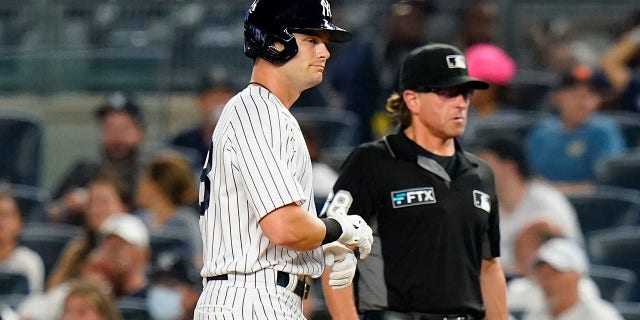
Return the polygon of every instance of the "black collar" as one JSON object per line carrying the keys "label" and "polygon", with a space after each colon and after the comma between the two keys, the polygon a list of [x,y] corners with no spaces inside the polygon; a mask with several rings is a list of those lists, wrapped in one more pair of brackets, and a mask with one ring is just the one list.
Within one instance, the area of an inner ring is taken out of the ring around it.
{"label": "black collar", "polygon": [[[451,180],[444,170],[436,161],[432,159],[432,154],[417,144],[412,140],[408,138],[402,129],[397,132],[386,136],[382,139],[392,157],[408,161],[417,162],[422,167],[440,176],[445,180]],[[456,153],[460,162],[458,168],[457,175],[465,171],[470,168],[477,167],[478,163],[474,159],[470,159],[464,151],[458,141],[454,139]],[[430,163],[426,166],[424,165]]]}

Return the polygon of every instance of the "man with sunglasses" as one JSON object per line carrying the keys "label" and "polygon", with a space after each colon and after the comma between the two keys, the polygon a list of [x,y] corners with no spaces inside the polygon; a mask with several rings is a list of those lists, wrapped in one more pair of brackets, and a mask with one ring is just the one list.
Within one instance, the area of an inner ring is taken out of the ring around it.
{"label": "man with sunglasses", "polygon": [[375,241],[369,258],[357,264],[358,273],[352,286],[332,291],[324,278],[325,300],[334,319],[391,319],[452,320],[507,319],[504,276],[499,259],[500,241],[498,208],[493,173],[487,164],[474,155],[463,151],[456,140],[465,130],[470,98],[474,90],[488,88],[489,84],[469,76],[463,54],[455,47],[444,44],[429,44],[413,50],[405,60],[400,73],[400,91],[391,95],[386,108],[399,124],[397,131],[377,141],[364,144],[353,151],[343,165],[340,175],[322,211],[329,215],[336,212],[358,213],[372,227]]}

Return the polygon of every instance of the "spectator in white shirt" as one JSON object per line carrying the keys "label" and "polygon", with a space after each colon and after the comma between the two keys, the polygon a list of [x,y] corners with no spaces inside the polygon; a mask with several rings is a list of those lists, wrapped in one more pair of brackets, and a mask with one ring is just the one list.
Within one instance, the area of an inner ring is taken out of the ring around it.
{"label": "spectator in white shirt", "polygon": [[588,273],[589,263],[583,250],[572,240],[561,238],[556,238],[545,242],[538,251],[533,263],[533,274],[543,291],[545,299],[545,306],[530,311],[525,314],[523,320],[619,320],[623,319],[614,306],[598,297],[587,295],[583,295],[579,289],[579,284],[582,278]]}
{"label": "spectator in white shirt", "polygon": [[11,195],[4,193],[0,193],[0,269],[23,273],[28,280],[30,293],[37,293],[43,291],[45,272],[45,268],[41,257],[34,251],[24,246],[20,246],[18,242],[18,238],[22,229],[22,218],[21,213],[16,201]]}
{"label": "spectator in white shirt", "polygon": [[500,203],[501,260],[506,276],[511,277],[522,275],[523,271],[518,269],[515,264],[516,260],[514,254],[516,237],[523,227],[536,220],[543,218],[558,224],[566,237],[576,240],[579,244],[583,242],[583,238],[574,208],[563,194],[551,185],[533,177],[522,145],[513,140],[502,138],[489,140],[479,148],[478,155],[489,164],[494,171],[496,182],[496,188]]}

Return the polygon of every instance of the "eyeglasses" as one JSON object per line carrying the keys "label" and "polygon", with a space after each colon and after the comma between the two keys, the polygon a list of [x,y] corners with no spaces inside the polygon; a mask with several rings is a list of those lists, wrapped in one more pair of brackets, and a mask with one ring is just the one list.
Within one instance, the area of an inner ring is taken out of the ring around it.
{"label": "eyeglasses", "polygon": [[439,96],[449,98],[454,98],[458,96],[458,95],[462,95],[465,100],[468,100],[471,96],[473,92],[473,89],[467,86],[455,86],[457,87],[435,88],[424,88],[419,91],[426,92],[434,93]]}

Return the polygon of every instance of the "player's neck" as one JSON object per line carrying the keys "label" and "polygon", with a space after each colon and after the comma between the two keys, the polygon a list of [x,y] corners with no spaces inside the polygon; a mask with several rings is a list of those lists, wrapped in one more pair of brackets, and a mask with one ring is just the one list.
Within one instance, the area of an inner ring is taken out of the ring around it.
{"label": "player's neck", "polygon": [[252,73],[250,84],[257,85],[263,87],[268,90],[278,98],[286,108],[290,109],[294,102],[299,98],[301,91],[289,84],[281,73],[271,64],[265,60],[259,59],[255,64]]}

